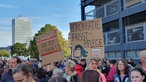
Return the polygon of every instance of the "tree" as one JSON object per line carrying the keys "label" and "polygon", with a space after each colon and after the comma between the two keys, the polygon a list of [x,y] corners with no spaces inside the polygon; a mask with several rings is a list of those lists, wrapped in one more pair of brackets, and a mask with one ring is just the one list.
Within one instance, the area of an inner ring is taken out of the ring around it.
{"label": "tree", "polygon": [[19,43],[15,43],[11,48],[11,54],[14,55],[14,54],[18,56],[27,56],[28,55],[27,50],[24,44]]}
{"label": "tree", "polygon": [[49,24],[47,24],[39,30],[37,34],[36,32],[34,39],[33,37],[33,40],[30,41],[29,52],[32,58],[33,57],[38,58],[39,57],[39,53],[36,45],[35,37],[45,33],[49,31],[57,29],[57,34],[59,41],[59,42],[64,53],[64,55],[65,57],[69,55],[70,53],[70,49],[67,45],[67,41],[62,37],[62,34],[56,27]]}
{"label": "tree", "polygon": [[10,55],[10,51],[3,49],[1,51],[0,49],[0,54],[1,58],[3,55],[5,57],[9,57]]}

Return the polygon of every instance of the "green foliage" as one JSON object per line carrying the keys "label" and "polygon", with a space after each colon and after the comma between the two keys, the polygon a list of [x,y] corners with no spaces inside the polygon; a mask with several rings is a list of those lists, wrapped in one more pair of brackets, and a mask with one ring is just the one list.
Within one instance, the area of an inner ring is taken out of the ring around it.
{"label": "green foliage", "polygon": [[[59,41],[59,42],[61,45],[62,51],[63,49],[64,55],[65,57],[69,55],[70,53],[70,49],[71,48],[67,47],[67,43],[65,42],[67,42],[62,36],[62,34],[56,27],[49,24],[47,24],[39,30],[38,33],[35,34],[35,36],[39,36],[40,35],[45,33],[49,31],[57,29],[57,33]],[[31,56],[31,57],[38,58],[39,57],[39,53],[36,45],[35,38],[36,37],[34,37],[32,41],[30,41],[30,44],[29,49],[28,49]]]}
{"label": "green foliage", "polygon": [[34,39],[30,41],[30,45],[28,49],[29,55],[33,58],[39,58],[39,54],[36,44],[35,38],[32,38]]}
{"label": "green foliage", "polygon": [[14,54],[18,56],[28,56],[28,53],[26,48],[24,44],[19,43],[15,43],[11,48],[11,54],[14,55]]}
{"label": "green foliage", "polygon": [[1,50],[0,51],[0,56],[3,57],[1,56],[5,57],[9,57],[10,55],[10,51],[3,49]]}

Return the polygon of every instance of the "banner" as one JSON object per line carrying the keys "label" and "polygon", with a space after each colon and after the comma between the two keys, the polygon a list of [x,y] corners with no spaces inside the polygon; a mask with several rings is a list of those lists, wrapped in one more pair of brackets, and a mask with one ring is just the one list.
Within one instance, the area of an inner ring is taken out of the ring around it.
{"label": "banner", "polygon": [[[92,49],[98,49],[100,50],[100,54],[97,56],[100,58],[104,58],[104,42],[103,38],[102,23],[101,19],[94,19],[96,20],[91,20],[76,22],[70,23],[70,34],[72,49],[74,57],[75,56],[85,57],[90,58],[95,56],[91,55],[93,54],[92,51],[93,53]],[[80,52],[76,50],[80,50],[81,54],[80,56],[76,53]]]}
{"label": "banner", "polygon": [[50,31],[46,33],[36,37],[36,41],[37,47],[39,51],[39,53],[42,58],[42,64],[44,65],[59,61],[64,59],[60,44],[59,43],[57,36],[57,30],[53,30],[51,31]]}

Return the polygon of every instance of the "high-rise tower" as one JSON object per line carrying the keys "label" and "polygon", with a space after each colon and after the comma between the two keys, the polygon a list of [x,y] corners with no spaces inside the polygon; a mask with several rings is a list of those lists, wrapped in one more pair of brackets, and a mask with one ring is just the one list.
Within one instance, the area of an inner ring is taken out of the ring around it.
{"label": "high-rise tower", "polygon": [[21,17],[19,17],[12,19],[12,44],[14,44],[18,42],[23,44],[27,44],[25,45],[29,44],[29,43],[32,38],[32,20],[28,18],[26,18],[19,16]]}

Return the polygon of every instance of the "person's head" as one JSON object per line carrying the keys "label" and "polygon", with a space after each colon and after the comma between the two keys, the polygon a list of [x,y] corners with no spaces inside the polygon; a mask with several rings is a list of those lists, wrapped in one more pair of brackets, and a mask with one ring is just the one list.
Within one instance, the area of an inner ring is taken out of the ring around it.
{"label": "person's head", "polygon": [[8,69],[9,67],[7,64],[3,66],[5,67],[3,68],[5,73]]}
{"label": "person's head", "polygon": [[103,63],[102,59],[99,59],[97,62],[98,67],[101,67],[102,65],[102,61]]}
{"label": "person's head", "polygon": [[133,68],[130,73],[130,76],[131,82],[146,82],[146,74],[139,68]]}
{"label": "person's head", "polygon": [[116,64],[116,60],[109,60],[110,67],[111,66],[112,66]]}
{"label": "person's head", "polygon": [[53,63],[49,63],[51,64],[44,65],[43,68],[44,70],[48,72],[53,70],[54,68],[55,70],[55,67]]}
{"label": "person's head", "polygon": [[38,78],[42,78],[46,77],[46,72],[43,68],[40,68],[36,69],[35,77],[36,76]]}
{"label": "person's head", "polygon": [[117,73],[120,74],[120,72],[124,71],[124,74],[128,74],[129,70],[129,67],[127,61],[124,59],[120,59],[117,63],[117,67],[116,70],[117,68]]}
{"label": "person's head", "polygon": [[85,72],[84,70],[80,79],[80,82],[102,82],[101,79],[100,75],[97,71],[93,70],[85,70]]}
{"label": "person's head", "polygon": [[14,69],[17,65],[21,63],[21,61],[19,57],[15,56],[11,58],[9,62],[9,67],[10,69]]}
{"label": "person's head", "polygon": [[58,77],[61,76],[59,77],[63,76],[63,70],[58,68],[55,68],[53,71],[53,75],[51,76],[56,77]]}
{"label": "person's head", "polygon": [[74,72],[75,68],[75,63],[70,61],[68,62],[67,63],[65,68],[65,72]]}
{"label": "person's head", "polygon": [[33,80],[32,69],[33,68],[28,65],[29,64],[24,63],[22,63],[18,65],[17,64],[16,68],[12,70],[13,72],[13,74],[14,82],[32,82]]}
{"label": "person's head", "polygon": [[88,61],[88,65],[87,69],[92,70],[97,70],[97,60],[95,59],[91,59]]}
{"label": "person's head", "polygon": [[80,63],[82,66],[86,64],[86,59],[80,59]]}
{"label": "person's head", "polygon": [[140,52],[140,60],[142,64],[146,64],[146,50],[144,50]]}
{"label": "person's head", "polygon": [[50,82],[67,82],[67,80],[63,77],[52,77],[47,81]]}
{"label": "person's head", "polygon": [[129,57],[128,62],[134,63],[134,61],[131,57],[130,59]]}

